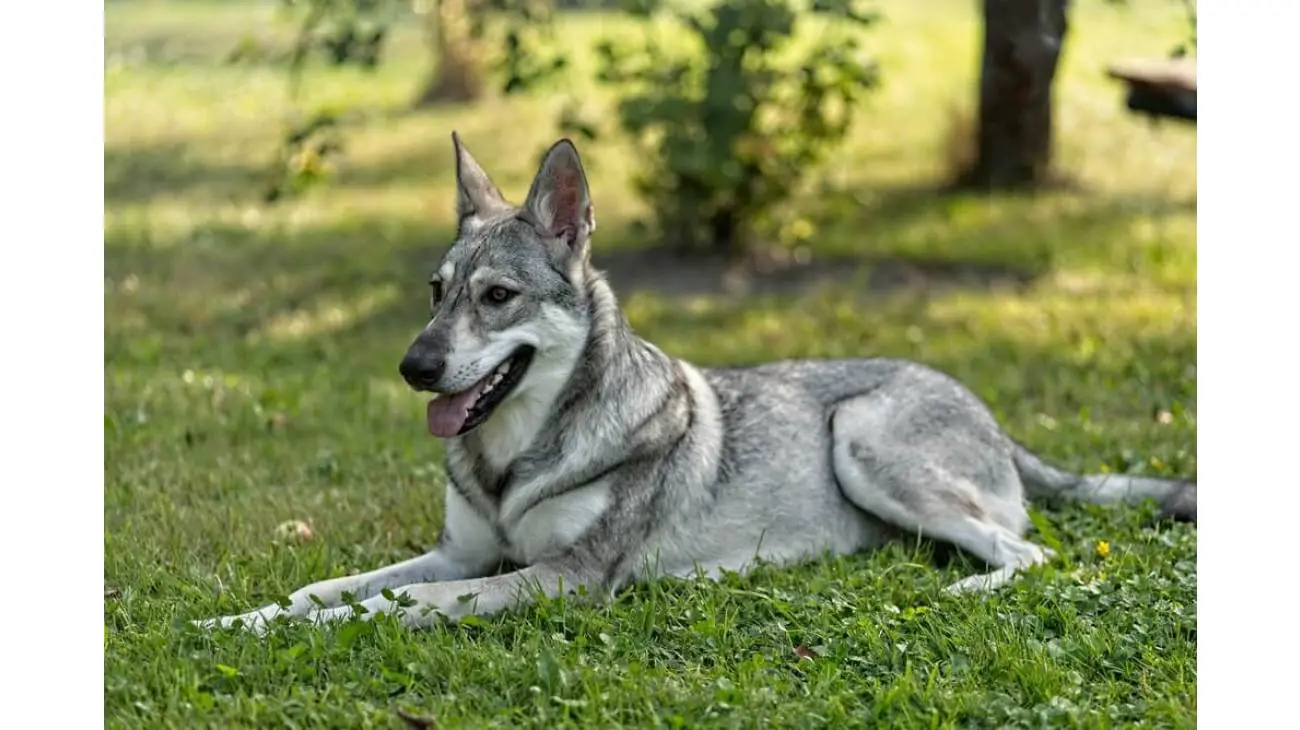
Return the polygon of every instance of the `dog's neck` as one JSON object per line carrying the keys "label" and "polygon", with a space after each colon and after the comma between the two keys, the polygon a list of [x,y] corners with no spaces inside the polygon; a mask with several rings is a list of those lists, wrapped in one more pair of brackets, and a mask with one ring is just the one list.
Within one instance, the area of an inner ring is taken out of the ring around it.
{"label": "dog's neck", "polygon": [[650,342],[641,338],[633,331],[619,305],[617,298],[602,272],[587,266],[584,281],[587,293],[590,323],[588,340],[565,389],[571,391],[590,390],[597,387],[616,393],[622,388],[635,384],[627,381],[635,380],[643,385],[645,379],[661,379],[671,377],[674,369],[674,361]]}

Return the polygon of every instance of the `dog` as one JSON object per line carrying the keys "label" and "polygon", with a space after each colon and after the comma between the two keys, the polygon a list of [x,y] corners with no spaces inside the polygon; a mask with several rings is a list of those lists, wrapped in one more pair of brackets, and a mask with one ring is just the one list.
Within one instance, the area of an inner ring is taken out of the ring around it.
{"label": "dog", "polygon": [[1027,497],[1112,503],[1156,500],[1167,518],[1196,522],[1196,483],[1123,475],[1077,475],[1049,465],[1006,435],[983,402],[950,376],[915,362],[884,358],[786,361],[744,368],[700,368],[666,354],[632,332],[606,279],[589,261],[595,219],[586,177],[576,146],[564,138],[548,149],[522,206],[510,205],[453,131],[458,197],[458,235],[431,278],[431,316],[400,362],[400,374],[414,391],[435,394],[427,406],[427,430],[446,442],[445,520],[436,545],[429,553],[377,570],[307,585],[280,603],[200,623],[204,627],[241,627],[261,634],[276,617],[304,617],[318,623],[390,613],[412,628],[502,611],[546,596],[611,594],[640,580],[743,572],[760,561],[777,565],[879,548],[892,540],[918,535],[956,546],[986,562],[992,570],[949,585],[949,592],[992,591],[1053,554],[1027,539]]}

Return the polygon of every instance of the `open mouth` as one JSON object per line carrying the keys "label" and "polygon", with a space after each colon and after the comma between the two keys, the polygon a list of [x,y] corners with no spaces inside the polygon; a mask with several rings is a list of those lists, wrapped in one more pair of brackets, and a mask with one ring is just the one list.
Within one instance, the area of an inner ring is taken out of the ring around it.
{"label": "open mouth", "polygon": [[486,421],[494,410],[521,382],[536,350],[530,346],[522,346],[484,378],[466,390],[457,393],[443,394],[430,401],[427,408],[428,426],[431,434],[444,439],[464,434]]}

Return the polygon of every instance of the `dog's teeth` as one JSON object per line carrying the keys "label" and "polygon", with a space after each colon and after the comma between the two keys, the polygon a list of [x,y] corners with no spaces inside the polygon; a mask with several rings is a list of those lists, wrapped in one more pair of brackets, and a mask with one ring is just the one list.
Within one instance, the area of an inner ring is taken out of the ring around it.
{"label": "dog's teeth", "polygon": [[480,397],[489,393],[498,385],[500,384],[504,376],[499,370],[492,375],[494,376],[489,380],[480,393]]}

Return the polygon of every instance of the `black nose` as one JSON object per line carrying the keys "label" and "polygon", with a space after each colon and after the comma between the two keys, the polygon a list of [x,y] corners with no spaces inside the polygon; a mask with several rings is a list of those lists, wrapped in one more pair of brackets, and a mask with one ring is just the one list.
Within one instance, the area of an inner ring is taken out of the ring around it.
{"label": "black nose", "polygon": [[413,348],[405,356],[399,365],[399,371],[408,384],[415,389],[431,390],[435,387],[442,376],[445,369],[445,359],[431,353]]}

